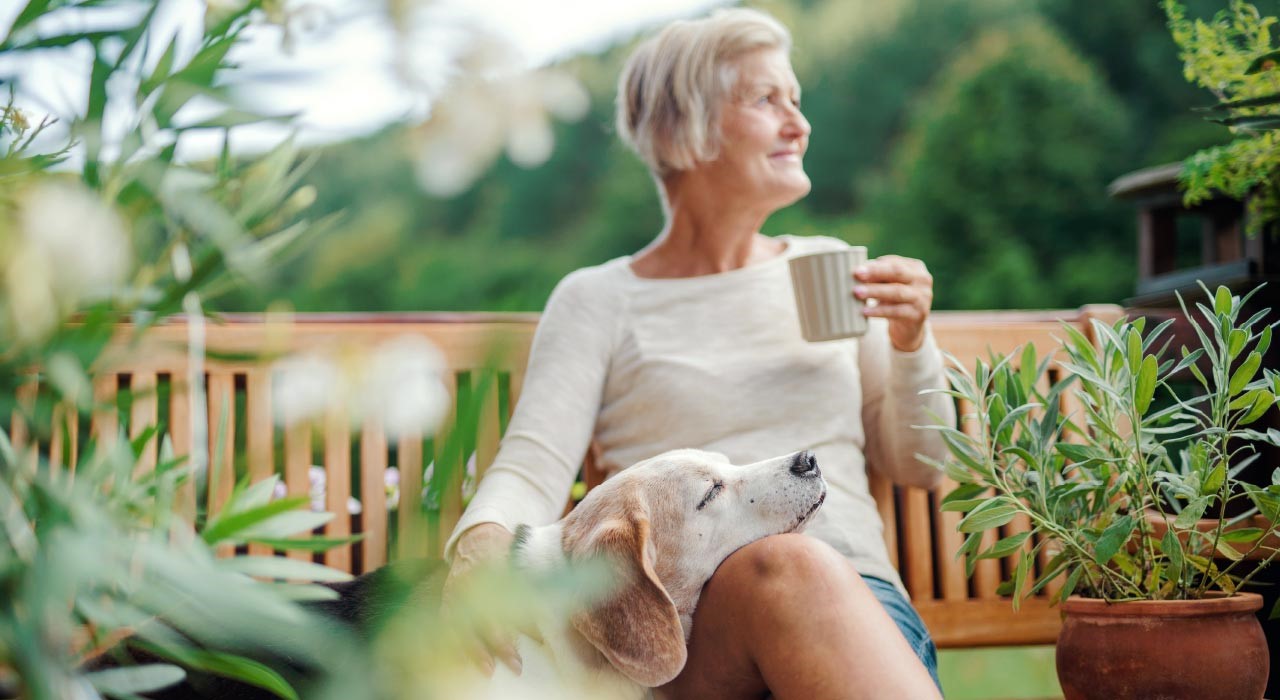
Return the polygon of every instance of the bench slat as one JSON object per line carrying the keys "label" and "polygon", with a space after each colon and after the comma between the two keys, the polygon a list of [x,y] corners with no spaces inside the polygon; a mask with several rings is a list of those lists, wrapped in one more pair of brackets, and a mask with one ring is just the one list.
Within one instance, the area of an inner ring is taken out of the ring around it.
{"label": "bench slat", "polygon": [[[274,431],[269,367],[255,367],[248,371],[246,379],[246,395],[245,399],[246,427],[245,443],[248,462],[248,473],[251,481],[256,482],[275,474],[274,453]],[[249,544],[248,552],[254,555],[270,555],[274,552],[270,547],[259,544]]]}
{"label": "bench slat", "polygon": [[[325,527],[326,536],[333,538],[348,537],[351,533],[350,515],[348,509],[348,500],[351,494],[351,465],[350,452],[351,448],[349,420],[345,406],[331,406],[324,417],[324,461],[326,492],[326,510],[335,515]],[[347,544],[327,550],[322,556],[324,563],[329,566],[348,571],[353,569],[351,545]]]}
{"label": "bench slat", "polygon": [[361,528],[363,539],[360,544],[362,560],[362,571],[369,571],[384,565],[387,560],[387,537],[388,519],[385,478],[387,467],[387,442],[383,428],[374,419],[365,419],[361,432],[360,465],[361,471],[360,499],[362,503]]}
{"label": "bench slat", "polygon": [[[191,421],[192,397],[189,388],[188,375],[175,373],[170,385],[169,418],[169,432],[175,456],[191,456],[193,441]],[[188,522],[195,520],[197,499],[194,479],[186,479],[178,488],[175,494],[174,511]],[[184,466],[191,468],[189,460]]]}

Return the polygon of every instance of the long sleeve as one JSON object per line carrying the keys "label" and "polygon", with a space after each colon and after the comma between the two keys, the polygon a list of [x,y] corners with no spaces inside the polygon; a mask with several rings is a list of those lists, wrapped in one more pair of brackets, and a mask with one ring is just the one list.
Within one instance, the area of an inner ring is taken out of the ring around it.
{"label": "long sleeve", "polygon": [[943,475],[938,470],[915,458],[918,453],[941,461],[948,451],[938,432],[912,427],[935,424],[939,421],[953,426],[955,422],[955,409],[950,397],[939,393],[921,394],[925,390],[945,388],[945,376],[942,356],[930,331],[920,349],[912,352],[899,352],[889,342],[887,321],[873,318],[870,330],[860,343],[859,366],[863,389],[863,418],[866,441],[865,452],[869,466],[897,483],[928,488],[936,485]]}
{"label": "long sleeve", "polygon": [[479,523],[494,522],[513,530],[517,524],[542,525],[555,521],[564,509],[575,477],[591,441],[612,350],[617,314],[608,301],[612,296],[609,290],[593,283],[591,270],[582,270],[567,276],[553,291],[535,333],[521,396],[495,459],[445,546],[446,558],[451,558],[459,535]]}

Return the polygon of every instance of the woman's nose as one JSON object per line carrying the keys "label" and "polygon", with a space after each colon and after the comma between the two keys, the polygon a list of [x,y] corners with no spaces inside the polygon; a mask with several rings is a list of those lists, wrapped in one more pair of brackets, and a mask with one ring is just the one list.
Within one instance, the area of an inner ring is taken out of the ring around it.
{"label": "woman's nose", "polygon": [[790,138],[807,137],[811,131],[811,126],[800,110],[798,106],[792,105],[788,110],[787,118],[783,126],[783,131],[784,135]]}

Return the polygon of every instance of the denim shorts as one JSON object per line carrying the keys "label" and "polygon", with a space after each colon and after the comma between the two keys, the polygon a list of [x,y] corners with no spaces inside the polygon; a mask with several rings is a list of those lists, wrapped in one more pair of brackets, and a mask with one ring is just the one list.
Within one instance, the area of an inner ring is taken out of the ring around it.
{"label": "denim shorts", "polygon": [[863,579],[900,629],[909,644],[926,668],[941,692],[941,686],[938,675],[937,649],[922,620],[905,596],[893,584],[875,577],[863,576]]}

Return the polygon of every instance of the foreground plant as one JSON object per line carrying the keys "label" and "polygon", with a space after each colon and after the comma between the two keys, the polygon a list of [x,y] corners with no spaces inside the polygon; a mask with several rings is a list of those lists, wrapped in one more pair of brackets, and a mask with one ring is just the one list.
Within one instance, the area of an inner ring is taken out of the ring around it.
{"label": "foreground plant", "polygon": [[[1241,319],[1249,294],[1240,299],[1221,287],[1193,312],[1182,306],[1200,341],[1198,349],[1180,348],[1178,359],[1167,357],[1169,319],[1145,334],[1145,319],[1121,320],[1112,325],[1092,320],[1098,347],[1076,328],[1065,325],[1067,359],[1057,362],[1066,376],[1052,385],[1044,378],[1053,358],[1038,359],[1035,347],[1027,344],[1017,357],[996,355],[988,362],[979,361],[973,374],[960,367],[948,368],[952,396],[973,407],[974,435],[946,426],[938,427],[951,450],[951,459],[940,465],[960,485],[943,500],[941,510],[965,513],[958,528],[968,536],[961,549],[971,575],[978,560],[1016,555],[1017,564],[1001,592],[1014,595],[1014,605],[1060,577],[1066,577],[1058,599],[1074,594],[1116,601],[1202,598],[1211,592],[1235,593],[1280,552],[1267,541],[1277,533],[1280,510],[1280,469],[1265,488],[1239,480],[1239,472],[1259,457],[1253,442],[1280,445],[1280,431],[1249,428],[1273,405],[1280,390],[1280,374],[1259,368],[1276,324],[1264,322],[1266,311]],[[1204,395],[1179,399],[1169,383],[1183,369],[1192,373]],[[1029,519],[1031,529],[984,545],[984,536],[1021,515]],[[1232,527],[1261,513],[1265,527]],[[1195,527],[1203,516],[1218,519],[1209,532]],[[1236,517],[1226,517],[1229,504],[1248,507]],[[1049,561],[1037,577],[1035,563],[1043,552]],[[1064,396],[1080,409],[1063,414]]]}

